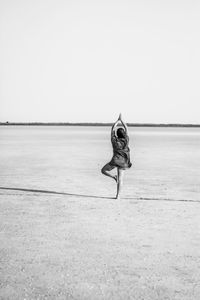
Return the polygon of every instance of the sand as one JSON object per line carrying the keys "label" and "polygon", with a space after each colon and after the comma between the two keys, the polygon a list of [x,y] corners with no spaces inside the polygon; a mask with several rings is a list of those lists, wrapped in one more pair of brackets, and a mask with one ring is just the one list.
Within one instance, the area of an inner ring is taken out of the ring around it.
{"label": "sand", "polygon": [[[172,198],[173,193],[168,193],[168,198],[164,193],[159,182],[160,194],[150,186],[147,194],[146,176],[143,182],[145,189],[138,194],[142,184],[136,175],[142,172],[142,167],[126,173],[126,181],[121,200],[113,199],[116,187],[114,181],[99,174],[94,177],[94,170],[95,160],[88,166],[89,151],[83,155],[75,151],[77,141],[75,139],[71,150],[74,154],[69,157],[68,164],[72,158],[74,168],[66,172],[63,161],[66,154],[66,149],[58,140],[55,147],[55,139],[36,143],[32,134],[28,141],[18,137],[18,144],[15,139],[3,139],[3,148],[1,156],[0,215],[0,269],[0,299],[73,299],[82,300],[115,299],[160,300],[165,299],[200,300],[200,224],[199,220],[200,210],[200,203],[198,199],[198,187],[189,194],[189,187],[185,187],[185,193],[181,195],[179,191]],[[93,157],[100,158],[99,166],[103,163],[105,154],[96,152]],[[134,194],[131,188],[136,185]],[[94,143],[93,148],[99,146]],[[42,151],[45,146],[46,152]]]}

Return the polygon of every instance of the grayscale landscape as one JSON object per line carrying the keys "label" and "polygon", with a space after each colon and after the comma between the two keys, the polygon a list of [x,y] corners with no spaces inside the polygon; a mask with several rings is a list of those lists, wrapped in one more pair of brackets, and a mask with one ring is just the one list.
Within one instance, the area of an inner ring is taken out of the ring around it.
{"label": "grayscale landscape", "polygon": [[65,299],[88,300],[109,299],[164,300],[200,300],[200,225],[199,221],[200,211],[200,128],[129,128],[132,168],[125,172],[124,183],[121,200],[114,199],[116,191],[116,183],[101,174],[100,169],[112,158],[112,149],[110,141],[110,127],[36,126],[0,126],[0,133],[0,258],[1,262],[0,283],[0,299]]}

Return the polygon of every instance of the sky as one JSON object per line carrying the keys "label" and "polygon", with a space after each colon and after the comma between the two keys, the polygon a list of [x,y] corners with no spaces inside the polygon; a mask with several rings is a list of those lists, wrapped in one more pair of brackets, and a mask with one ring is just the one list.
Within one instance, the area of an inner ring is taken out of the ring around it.
{"label": "sky", "polygon": [[114,122],[120,111],[125,121],[135,123],[200,123],[200,0],[194,0],[98,0],[0,0],[0,122]]}

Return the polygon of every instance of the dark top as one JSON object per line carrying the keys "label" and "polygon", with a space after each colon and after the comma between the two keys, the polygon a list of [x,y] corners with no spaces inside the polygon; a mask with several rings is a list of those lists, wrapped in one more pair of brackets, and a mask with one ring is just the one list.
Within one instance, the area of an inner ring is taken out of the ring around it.
{"label": "dark top", "polygon": [[113,148],[113,156],[111,162],[110,160],[110,164],[116,167],[121,167],[119,168],[125,169],[130,168],[132,164],[131,165],[130,158],[130,150],[128,146],[129,142],[129,138],[127,134],[124,138],[120,138],[116,137],[114,131],[111,134],[111,141]]}

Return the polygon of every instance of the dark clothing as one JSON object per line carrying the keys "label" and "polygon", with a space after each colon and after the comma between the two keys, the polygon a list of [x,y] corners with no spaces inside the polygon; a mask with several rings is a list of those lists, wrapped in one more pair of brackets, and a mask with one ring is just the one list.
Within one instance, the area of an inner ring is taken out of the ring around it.
{"label": "dark clothing", "polygon": [[128,146],[129,142],[129,139],[127,135],[123,138],[119,138],[115,136],[114,131],[111,136],[111,140],[113,148],[113,156],[109,164],[113,166],[118,167],[124,169],[130,168],[132,165],[130,161],[130,150]]}

